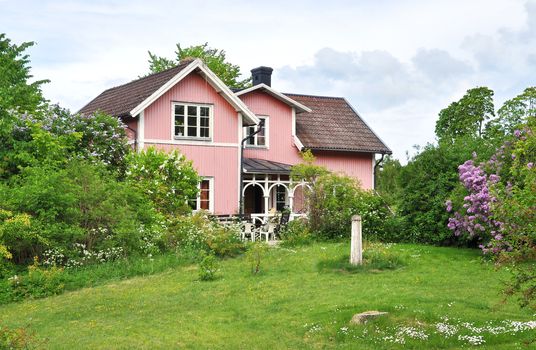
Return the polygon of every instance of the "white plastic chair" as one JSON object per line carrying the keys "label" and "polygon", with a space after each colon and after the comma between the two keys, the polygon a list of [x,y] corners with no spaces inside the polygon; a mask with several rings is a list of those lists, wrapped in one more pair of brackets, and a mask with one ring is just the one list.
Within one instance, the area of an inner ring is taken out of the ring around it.
{"label": "white plastic chair", "polygon": [[242,240],[245,241],[248,236],[252,241],[255,241],[255,227],[252,223],[246,222],[244,222],[242,226],[241,235]]}
{"label": "white plastic chair", "polygon": [[272,223],[268,223],[265,230],[260,231],[260,238],[261,240],[264,235],[265,237],[267,242],[269,241],[270,237],[273,237],[275,240],[275,231],[276,225]]}

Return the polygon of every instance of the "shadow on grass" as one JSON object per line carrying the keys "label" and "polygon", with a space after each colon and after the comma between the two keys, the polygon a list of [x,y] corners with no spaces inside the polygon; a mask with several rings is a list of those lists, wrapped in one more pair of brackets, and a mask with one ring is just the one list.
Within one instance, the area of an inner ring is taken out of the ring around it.
{"label": "shadow on grass", "polygon": [[349,274],[366,272],[373,273],[378,273],[387,270],[394,270],[406,265],[404,260],[399,255],[389,252],[365,252],[363,256],[363,263],[360,265],[352,265],[349,261],[349,255],[338,256],[337,258],[320,260],[317,265],[319,272],[327,273],[349,273]]}

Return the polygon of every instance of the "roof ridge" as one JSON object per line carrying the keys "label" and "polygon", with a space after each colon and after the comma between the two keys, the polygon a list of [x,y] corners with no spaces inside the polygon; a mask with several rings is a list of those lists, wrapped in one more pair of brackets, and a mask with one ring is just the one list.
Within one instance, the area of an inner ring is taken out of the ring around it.
{"label": "roof ridge", "polygon": [[287,95],[299,96],[308,97],[326,98],[333,99],[345,99],[344,97],[334,96],[316,95],[307,94],[291,93],[285,92],[282,94]]}
{"label": "roof ridge", "polygon": [[192,62],[190,61],[188,62],[182,62],[172,67],[159,72],[153,73],[150,74],[130,81],[104,90],[101,94],[106,92],[112,90],[129,85],[135,83],[142,81],[146,79],[154,77],[158,75],[162,75],[172,70],[177,68],[186,66]]}

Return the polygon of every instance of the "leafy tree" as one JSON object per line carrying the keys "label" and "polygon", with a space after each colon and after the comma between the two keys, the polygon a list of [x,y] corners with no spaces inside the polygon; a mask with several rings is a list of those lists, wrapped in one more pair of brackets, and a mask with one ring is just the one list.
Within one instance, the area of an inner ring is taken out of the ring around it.
{"label": "leafy tree", "polygon": [[41,85],[49,81],[42,80],[31,83],[28,81],[33,77],[30,73],[29,56],[23,52],[34,44],[33,42],[25,42],[20,45],[12,44],[5,34],[0,33],[0,146],[0,178],[5,176],[3,169],[10,167],[5,160],[10,158],[7,155],[13,151],[13,131],[14,123],[20,113],[34,113],[40,109],[45,105],[45,100],[42,95],[41,89]]}
{"label": "leafy tree", "polygon": [[478,138],[482,137],[486,121],[495,115],[493,99],[494,92],[486,87],[479,87],[468,90],[460,100],[452,103],[446,108],[440,111],[435,130],[436,135],[440,141],[453,141],[460,137],[469,136]]}
{"label": "leafy tree", "polygon": [[384,160],[382,166],[382,170],[377,173],[377,184],[376,189],[379,194],[383,197],[390,206],[395,207],[397,206],[397,199],[399,198],[401,189],[398,179],[402,166],[398,160],[391,157],[392,156],[387,156]]}
{"label": "leafy tree", "polygon": [[176,45],[177,49],[175,52],[177,58],[171,59],[155,55],[149,51],[149,66],[150,74],[155,73],[174,67],[183,60],[191,58],[201,58],[211,70],[229,87],[239,89],[250,86],[250,78],[246,79],[240,80],[240,67],[231,63],[226,60],[226,51],[209,47],[207,43],[200,45],[196,45],[182,48],[178,42]]}
{"label": "leafy tree", "polygon": [[490,122],[487,128],[487,132],[494,135],[496,137],[501,137],[505,135],[512,135],[517,127],[526,122],[528,118],[536,116],[536,87],[529,87],[521,94],[505,102],[502,107],[498,111],[498,117]]}
{"label": "leafy tree", "polygon": [[33,77],[30,73],[29,56],[24,53],[26,49],[34,45],[34,42],[25,42],[20,45],[12,44],[10,39],[8,39],[4,33],[0,33],[0,111],[2,117],[5,117],[4,113],[10,110],[14,110],[23,113],[33,112],[43,105],[44,101],[41,90],[41,85],[49,81],[47,80],[40,80],[29,84],[29,80]]}

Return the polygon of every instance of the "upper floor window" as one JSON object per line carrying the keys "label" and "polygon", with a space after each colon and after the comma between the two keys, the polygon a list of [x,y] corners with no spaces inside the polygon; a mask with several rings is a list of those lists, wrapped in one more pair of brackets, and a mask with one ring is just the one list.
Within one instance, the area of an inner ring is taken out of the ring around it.
{"label": "upper floor window", "polygon": [[204,105],[180,103],[173,103],[174,125],[174,134],[175,138],[190,138],[206,140],[211,140],[211,133],[212,105]]}
{"label": "upper floor window", "polygon": [[[246,146],[251,147],[268,147],[268,123],[269,119],[265,116],[260,116],[259,119],[265,122],[260,132],[256,134],[251,138],[246,141]],[[251,135],[259,128],[256,126],[249,126],[244,128],[244,135]]]}

